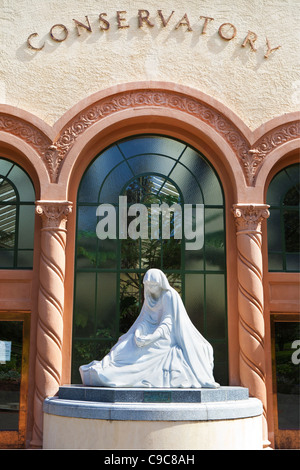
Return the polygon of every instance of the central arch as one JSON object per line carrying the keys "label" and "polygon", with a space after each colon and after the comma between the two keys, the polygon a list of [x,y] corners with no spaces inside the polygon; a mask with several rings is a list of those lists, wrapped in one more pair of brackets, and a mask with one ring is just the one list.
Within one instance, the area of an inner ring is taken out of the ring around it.
{"label": "central arch", "polygon": [[[99,154],[117,142],[138,135],[156,135],[165,136],[184,143],[202,154],[213,167],[220,181],[224,194],[224,210],[226,221],[226,270],[227,284],[231,286],[226,293],[226,297],[228,309],[228,343],[229,383],[233,385],[239,384],[238,335],[237,281],[236,248],[236,230],[234,220],[232,216],[232,206],[241,197],[238,193],[239,181],[245,181],[244,176],[240,163],[231,147],[213,127],[196,117],[178,109],[172,109],[161,106],[148,106],[143,107],[126,109],[119,112],[108,112],[106,116],[86,128],[73,140],[68,152],[62,162],[58,181],[55,185],[57,194],[65,200],[71,201],[74,207],[73,214],[76,215],[77,193],[81,180],[87,168],[95,158]],[[71,369],[73,314],[75,249],[76,217],[71,216],[68,220],[68,242],[66,248],[66,275],[65,284],[68,294],[65,298],[63,352],[63,379],[67,384],[71,379]],[[84,116],[84,109],[91,109],[100,101],[106,98],[112,100],[113,94],[122,91],[137,93],[137,84],[126,84],[120,91],[120,87],[93,95],[66,114],[55,126],[56,130],[71,129],[71,123],[75,122],[76,116]],[[142,85],[154,90],[164,88],[172,92],[191,93],[191,97],[195,99],[200,94],[185,87],[183,91],[173,84],[150,83]],[[208,98],[201,94],[200,99],[208,101],[210,106],[216,106],[216,103],[211,103]],[[226,109],[218,103],[218,107],[226,113]],[[59,136],[64,136],[62,130]],[[242,123],[236,122],[243,127]]]}
{"label": "central arch", "polygon": [[[118,141],[99,154],[88,167],[80,183],[77,199],[77,210],[74,308],[73,329],[73,382],[78,381],[78,367],[84,362],[102,358],[121,334],[125,333],[139,314],[143,300],[142,287],[142,276],[150,267],[158,267],[166,273],[174,287],[178,289],[185,303],[192,320],[196,326],[213,345],[215,352],[215,378],[222,383],[228,383],[226,295],[225,230],[225,216],[223,192],[217,175],[203,155],[184,142],[162,135],[140,135]],[[156,239],[149,236],[135,240],[121,236],[118,231],[115,239],[99,239],[96,234],[96,228],[100,218],[96,216],[98,204],[108,204],[119,213],[120,209],[120,196],[126,197],[126,211],[136,203],[143,204],[147,211],[158,203],[175,204],[187,211],[188,206],[195,211],[197,205],[203,209],[203,218],[200,222],[203,230],[203,244],[196,249],[190,250],[185,235],[184,217],[182,228],[182,238],[176,239],[174,232],[174,219],[171,219],[170,239],[164,239],[160,228]]]}

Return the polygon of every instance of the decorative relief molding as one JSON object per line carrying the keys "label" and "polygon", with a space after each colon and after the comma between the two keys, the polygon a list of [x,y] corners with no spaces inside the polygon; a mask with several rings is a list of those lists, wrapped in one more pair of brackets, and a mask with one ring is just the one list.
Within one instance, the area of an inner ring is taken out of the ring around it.
{"label": "decorative relief molding", "polygon": [[48,137],[32,125],[19,118],[4,114],[0,114],[0,130],[8,132],[21,138],[32,146],[39,154],[46,166],[52,183],[57,183],[63,161],[70,150],[79,137],[91,126],[108,116],[127,109],[135,109],[149,107],[155,107],[173,109],[189,114],[201,120],[210,126],[224,138],[234,151],[241,165],[248,186],[254,186],[259,169],[267,155],[275,148],[289,141],[300,137],[300,123],[295,121],[278,127],[260,138],[252,147],[241,131],[224,115],[202,101],[185,95],[181,93],[165,90],[156,90],[144,89],[119,93],[104,99],[84,110],[73,118],[52,143]]}
{"label": "decorative relief molding", "polygon": [[134,92],[126,92],[115,95],[109,99],[105,99],[92,106],[76,116],[72,122],[64,129],[55,143],[57,148],[52,170],[53,178],[58,177],[61,163],[77,139],[87,128],[109,115],[129,108],[150,107],[160,107],[178,110],[192,115],[206,123],[216,130],[228,143],[237,155],[243,170],[248,187],[253,186],[259,168],[267,154],[276,147],[287,141],[300,137],[300,125],[297,121],[271,132],[259,140],[255,148],[250,148],[250,144],[236,126],[225,116],[201,101],[172,91],[160,91],[142,90]]}
{"label": "decorative relief molding", "polygon": [[[87,109],[75,117],[73,121],[63,130],[60,136],[55,143],[57,147],[57,152],[56,161],[59,161],[59,166],[77,139],[87,128],[109,115],[129,108],[156,107],[174,109],[197,117],[211,126],[224,137],[237,154],[239,158],[243,161],[248,153],[249,146],[246,140],[236,127],[224,116],[206,104],[200,101],[175,92],[167,91],[161,91],[142,90],[135,92],[121,93],[116,95],[109,99],[105,99]],[[59,173],[59,167],[55,172]]]}
{"label": "decorative relief molding", "polygon": [[277,147],[290,141],[296,139],[300,137],[300,121],[295,121],[277,128],[269,132],[257,141],[254,147],[247,152],[250,154],[250,158],[243,163],[247,166],[246,173],[248,175],[247,179],[248,185],[252,186],[254,185],[258,170],[260,166],[268,154]]}
{"label": "decorative relief molding", "polygon": [[17,117],[6,114],[0,113],[0,130],[11,134],[17,136],[30,145],[42,156],[44,155],[49,146],[50,139],[45,136],[39,129],[32,125]]}
{"label": "decorative relief molding", "polygon": [[57,147],[57,146],[52,144],[48,147],[44,153],[44,161],[47,167],[48,172],[50,177],[50,181],[53,183],[57,183],[59,173],[60,165],[62,161],[62,159],[59,154]]}

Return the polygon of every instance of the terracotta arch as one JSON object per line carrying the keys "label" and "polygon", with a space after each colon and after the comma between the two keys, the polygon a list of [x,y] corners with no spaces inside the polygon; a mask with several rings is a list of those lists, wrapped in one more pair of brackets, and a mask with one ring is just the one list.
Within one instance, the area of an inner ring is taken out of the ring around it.
{"label": "terracotta arch", "polygon": [[148,134],[155,134],[164,135],[182,140],[204,154],[214,167],[221,180],[223,187],[233,194],[233,198],[236,199],[238,190],[237,181],[243,180],[243,174],[232,149],[205,123],[200,126],[196,119],[190,116],[186,117],[182,112],[176,112],[176,116],[164,110],[148,110],[123,111],[122,116],[111,116],[104,121],[96,124],[85,132],[85,135],[76,142],[70,151],[63,164],[58,182],[61,192],[67,191],[61,196],[68,200],[76,201],[76,194],[75,190],[78,186],[81,178],[88,165],[98,153],[110,145],[123,138],[135,135]]}
{"label": "terracotta arch", "polygon": [[299,155],[299,141],[295,140],[287,143],[284,145],[274,150],[269,156],[262,168],[258,176],[257,183],[258,188],[262,192],[262,196],[265,201],[268,188],[271,181],[274,176],[281,170],[285,167],[290,165],[294,163],[299,163],[300,160]]}
{"label": "terracotta arch", "polygon": [[35,189],[36,197],[38,199],[41,192],[41,185],[44,178],[48,179],[47,173],[43,164],[33,150],[28,144],[24,144],[21,140],[17,139],[10,135],[5,134],[0,131],[0,156],[16,163],[23,168],[31,178]]}
{"label": "terracotta arch", "polygon": [[[118,136],[115,140],[127,134],[156,132],[176,137],[186,141],[200,150],[205,148],[208,159],[214,154],[212,164],[222,167],[222,173],[231,180],[231,185],[237,189],[240,185],[240,180],[247,181],[247,174],[244,170],[245,166],[244,157],[250,147],[251,132],[245,125],[233,112],[212,98],[198,91],[182,86],[169,83],[153,82],[139,82],[117,86],[95,94],[82,101],[68,111],[55,125],[56,138],[52,145],[53,157],[53,166],[56,172],[56,182],[60,185],[65,185],[66,177],[70,177],[70,171],[77,167],[81,152],[87,151],[92,144],[98,152],[101,146],[96,141],[101,139],[102,147],[114,141],[109,135],[117,132]],[[85,162],[87,157],[85,152]]]}
{"label": "terracotta arch", "polygon": [[299,113],[295,112],[274,118],[258,128],[253,133],[253,148],[257,157],[261,162],[255,180],[255,187],[258,194],[262,201],[264,201],[266,189],[272,177],[283,167],[291,163],[299,161],[300,135],[300,126]]}
{"label": "terracotta arch", "polygon": [[[231,211],[231,207],[238,198],[238,191],[239,185],[246,186],[246,182],[242,167],[230,143],[209,123],[192,114],[178,108],[174,109],[147,104],[144,106],[130,107],[117,111],[108,112],[106,116],[89,125],[73,137],[69,136],[71,129],[76,129],[78,118],[87,115],[86,107],[81,111],[78,104],[73,110],[75,115],[68,120],[66,115],[56,125],[56,131],[60,126],[62,130],[59,138],[55,144],[59,148],[60,142],[67,142],[65,147],[61,147],[67,150],[61,164],[57,185],[59,189],[61,199],[71,201],[74,207],[76,203],[78,187],[84,172],[89,164],[99,153],[110,145],[123,138],[135,135],[148,133],[164,135],[180,139],[203,153],[213,166],[221,180],[225,195],[226,227],[228,271],[232,279],[231,285],[233,286],[228,295],[228,312],[230,316],[229,335],[230,339],[229,343],[230,383],[239,384],[239,375],[236,355],[237,329],[236,284],[236,243],[235,226]],[[70,376],[71,334],[72,329],[73,303],[74,258],[76,223],[75,216],[68,218],[68,243],[66,249],[66,290],[70,293],[65,300],[63,354],[66,358],[63,374],[67,382]],[[99,101],[99,97],[107,96],[102,92],[89,99],[92,107]],[[240,126],[247,132],[245,126],[239,121]],[[109,94],[109,100],[113,99]],[[134,89],[133,84],[129,86]],[[62,135],[66,137],[64,141]]]}
{"label": "terracotta arch", "polygon": [[43,197],[42,193],[48,186],[50,181],[49,172],[47,171],[46,156],[46,152],[54,137],[53,129],[37,117],[25,111],[15,107],[1,104],[0,107],[0,152],[21,165],[33,179],[36,190],[36,197]]}

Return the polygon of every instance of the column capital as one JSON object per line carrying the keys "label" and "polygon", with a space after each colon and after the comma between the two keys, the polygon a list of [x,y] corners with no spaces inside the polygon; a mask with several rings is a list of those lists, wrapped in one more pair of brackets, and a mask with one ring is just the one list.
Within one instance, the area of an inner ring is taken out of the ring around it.
{"label": "column capital", "polygon": [[68,201],[49,201],[41,200],[36,202],[36,213],[42,217],[43,221],[43,228],[65,228],[66,221],[68,216],[72,211],[72,203]]}
{"label": "column capital", "polygon": [[247,204],[237,204],[233,205],[232,210],[235,220],[237,228],[237,231],[247,230],[254,231],[261,231],[261,223],[263,220],[268,218],[270,214],[268,210],[270,206],[265,204],[258,204],[251,203]]}

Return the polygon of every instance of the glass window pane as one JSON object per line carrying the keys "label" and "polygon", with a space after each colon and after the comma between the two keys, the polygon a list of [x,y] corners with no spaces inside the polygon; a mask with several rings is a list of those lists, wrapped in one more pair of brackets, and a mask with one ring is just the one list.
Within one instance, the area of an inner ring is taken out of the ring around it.
{"label": "glass window pane", "polygon": [[203,203],[210,205],[218,205],[223,204],[223,198],[221,189],[220,184],[213,170],[203,158],[201,158],[200,154],[191,148],[187,148],[180,160],[180,163],[184,164],[192,173],[200,186],[203,193],[204,199]]}
{"label": "glass window pane", "polygon": [[187,270],[191,270],[195,271],[197,270],[202,271],[204,268],[204,258],[203,260],[204,249],[200,249],[202,250],[186,250],[185,253],[185,269]]}
{"label": "glass window pane", "polygon": [[128,238],[120,241],[121,248],[121,260],[120,258],[121,269],[139,269],[140,265],[140,240],[135,241]]}
{"label": "glass window pane", "polygon": [[27,174],[19,166],[15,165],[14,166],[9,174],[9,178],[16,187],[19,194],[20,202],[30,202],[35,200],[35,194],[33,186],[31,181]]}
{"label": "glass window pane", "polygon": [[225,270],[225,239],[223,213],[223,209],[217,209],[205,208],[205,252],[206,270]]}
{"label": "glass window pane", "polygon": [[97,326],[96,336],[107,339],[113,338],[117,336],[117,331],[118,327],[117,322],[117,313],[118,309],[117,302],[118,295],[117,290],[117,277],[115,273],[97,273],[97,304],[96,308],[97,318]]}
{"label": "glass window pane", "polygon": [[104,269],[116,269],[118,264],[118,240],[104,239],[106,240],[98,240],[97,251],[97,268]]}
{"label": "glass window pane", "polygon": [[78,206],[78,212],[77,247],[76,256],[77,268],[88,268],[95,267],[97,262],[97,245],[98,241],[96,231],[97,220],[96,213],[96,206]]}
{"label": "glass window pane", "polygon": [[218,340],[214,341],[215,340],[209,340],[213,348],[214,354],[214,376],[216,381],[221,384],[228,384],[228,354],[227,350],[228,348],[226,339],[225,341]]}
{"label": "glass window pane", "polygon": [[9,249],[10,248],[14,248],[15,244],[15,233],[16,229],[17,211],[17,207],[14,205],[0,205],[0,247]]}
{"label": "glass window pane", "polygon": [[224,314],[224,306],[226,305],[225,298],[225,283],[223,275],[210,274],[206,276],[206,296],[207,328],[207,334],[208,338],[213,338],[224,339],[226,336],[226,318]]}
{"label": "glass window pane", "polygon": [[95,160],[88,169],[84,175],[80,185],[80,188],[78,194],[78,202],[97,202],[100,188],[105,178],[112,169],[119,163],[123,161],[123,158],[120,152],[116,146],[113,146],[105,151],[99,156]]}
{"label": "glass window pane", "polygon": [[126,158],[136,155],[148,153],[155,154],[167,155],[172,157],[178,159],[185,147],[185,144],[175,140],[164,137],[152,136],[154,137],[148,136],[150,137],[144,137],[136,138],[121,142],[119,146]]}
{"label": "glass window pane", "polygon": [[173,238],[168,239],[170,240],[163,240],[162,245],[162,270],[179,270],[181,267],[181,240],[177,240]]}
{"label": "glass window pane", "polygon": [[300,270],[300,254],[298,253],[291,253],[293,254],[287,253],[286,256],[286,270],[292,272],[299,272]]}
{"label": "glass window pane", "polygon": [[9,180],[7,180],[1,177],[1,173],[0,176],[0,202],[3,203],[9,203],[16,202],[17,200],[17,195],[16,191],[14,187]]}
{"label": "glass window pane", "polygon": [[91,273],[77,272],[76,276],[75,293],[75,306],[73,328],[75,337],[89,337],[94,335],[95,329],[95,319],[96,285],[96,273]]}
{"label": "glass window pane", "polygon": [[18,250],[18,255],[17,266],[20,268],[26,268],[28,269],[32,267],[33,265],[33,250]]}
{"label": "glass window pane", "polygon": [[163,156],[159,156],[152,154],[148,154],[146,155],[142,155],[133,157],[127,160],[134,174],[139,175],[139,174],[151,172],[152,174],[155,170],[155,173],[164,175],[168,175],[171,170],[176,162],[174,159],[167,157]]}
{"label": "glass window pane", "polygon": [[289,210],[285,210],[283,213],[283,217],[285,237],[285,248],[286,252],[293,253],[300,253],[300,243],[299,236],[300,238],[299,227],[299,211]]}
{"label": "glass window pane", "polygon": [[186,310],[191,320],[195,326],[204,337],[205,335],[205,305],[204,282],[204,274],[185,274],[185,304]]}
{"label": "glass window pane", "polygon": [[275,322],[275,349],[276,371],[278,415],[278,423],[279,429],[299,429],[300,420],[299,379],[299,369],[297,349],[299,348],[300,332],[299,322]]}
{"label": "glass window pane", "polygon": [[109,175],[106,179],[101,189],[99,197],[100,199],[100,203],[119,203],[119,196],[122,190],[125,185],[134,175],[129,168],[125,162],[116,167]]}
{"label": "glass window pane", "polygon": [[287,189],[287,185],[288,187],[290,186],[290,182],[287,175],[285,171],[281,171],[274,177],[269,186],[267,194],[267,203],[271,205],[280,205],[283,198]]}
{"label": "glass window pane", "polygon": [[0,247],[0,268],[7,268],[9,269],[14,267],[14,251],[10,250],[2,249],[4,248]]}
{"label": "glass window pane", "polygon": [[78,206],[78,230],[80,234],[81,232],[86,235],[89,234],[96,234],[97,218],[96,213],[97,209],[97,205],[89,206],[80,206],[82,205]]}
{"label": "glass window pane", "polygon": [[1,321],[0,324],[0,431],[11,431],[19,429],[19,412],[20,390],[21,378],[22,358],[23,336],[23,322],[19,321]]}
{"label": "glass window pane", "polygon": [[[33,258],[34,232],[35,210],[34,204],[27,204],[35,201],[35,197],[34,188],[28,175],[16,164],[0,158],[0,268],[28,268],[32,268],[33,262]],[[32,251],[27,252],[23,251],[24,249]]]}
{"label": "glass window pane", "polygon": [[203,198],[201,190],[197,181],[195,177],[191,171],[190,171],[180,163],[178,163],[170,175],[170,179],[174,181],[179,188],[183,196],[183,202],[186,204],[203,204]]}
{"label": "glass window pane", "polygon": [[295,164],[283,169],[274,177],[269,186],[267,196],[267,203],[271,205],[270,210],[270,218],[268,221],[268,241],[269,263],[269,269],[273,271],[299,271],[300,242],[299,227],[299,164]]}
{"label": "glass window pane", "polygon": [[143,289],[142,278],[141,274],[135,273],[120,273],[120,310],[119,327],[120,335],[126,333],[138,316],[140,312],[142,306],[143,300]]}
{"label": "glass window pane", "polygon": [[284,205],[289,206],[299,206],[299,184],[295,184],[292,188],[290,188],[288,192],[285,195],[283,202]]}
{"label": "glass window pane", "polygon": [[[270,184],[268,189],[267,196],[267,203],[271,205],[279,205],[284,202],[287,193],[293,188],[299,191],[299,183],[300,175],[299,164],[295,164],[285,168],[275,175]],[[286,203],[287,205],[288,201],[287,199]]]}
{"label": "glass window pane", "polygon": [[270,216],[267,223],[268,237],[268,248],[270,252],[277,251],[281,251],[282,249],[282,235],[281,237],[282,231],[281,233],[280,210],[278,209],[270,208]]}
{"label": "glass window pane", "polygon": [[18,241],[18,245],[19,249],[29,248],[33,248],[34,238],[34,231],[35,211],[35,207],[30,205],[31,206],[25,205],[21,205],[19,209],[19,224]]}
{"label": "glass window pane", "polygon": [[283,269],[283,257],[282,253],[270,253],[269,251],[268,261],[269,271],[282,271]]}
{"label": "glass window pane", "polygon": [[14,163],[8,160],[1,158],[0,159],[0,175],[6,176],[12,168],[14,164]]}
{"label": "glass window pane", "polygon": [[140,240],[140,258],[141,256],[140,264],[140,268],[146,270],[146,269],[155,268],[161,269],[162,261],[162,244],[161,240],[157,240],[148,238],[150,240]]}

